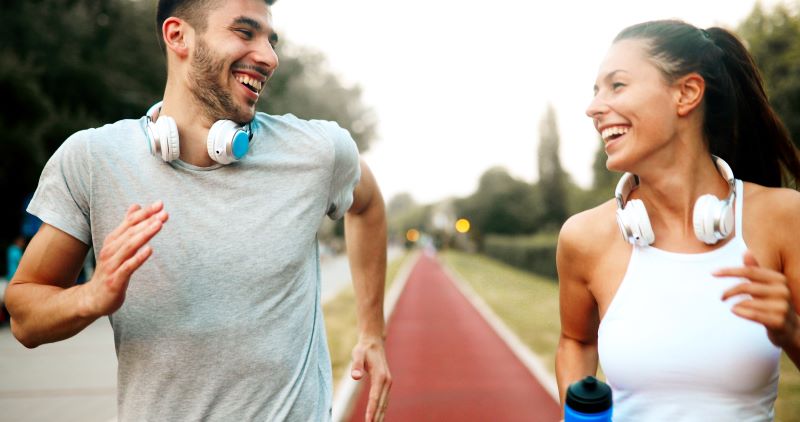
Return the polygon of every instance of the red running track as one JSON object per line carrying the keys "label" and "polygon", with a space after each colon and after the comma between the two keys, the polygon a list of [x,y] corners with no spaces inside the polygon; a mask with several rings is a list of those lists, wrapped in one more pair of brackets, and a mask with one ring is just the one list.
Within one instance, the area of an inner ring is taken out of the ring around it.
{"label": "red running track", "polygon": [[[390,319],[387,329],[387,355],[394,380],[386,416],[386,421],[459,421],[557,421],[561,418],[559,406],[455,286],[435,259],[422,255],[415,265]],[[369,385],[362,385],[349,421],[363,421]]]}

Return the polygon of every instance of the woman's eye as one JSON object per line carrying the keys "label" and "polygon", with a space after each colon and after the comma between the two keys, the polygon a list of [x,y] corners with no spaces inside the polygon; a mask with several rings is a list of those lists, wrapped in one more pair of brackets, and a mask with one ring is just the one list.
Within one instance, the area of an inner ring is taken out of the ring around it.
{"label": "woman's eye", "polygon": [[613,90],[616,90],[625,86],[626,85],[620,82],[615,82],[611,84]]}

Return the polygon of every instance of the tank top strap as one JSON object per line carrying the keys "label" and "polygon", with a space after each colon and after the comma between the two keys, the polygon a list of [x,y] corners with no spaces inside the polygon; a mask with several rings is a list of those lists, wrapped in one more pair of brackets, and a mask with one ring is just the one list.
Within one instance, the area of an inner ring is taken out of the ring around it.
{"label": "tank top strap", "polygon": [[743,239],[742,223],[743,219],[743,203],[744,199],[743,190],[743,182],[737,178],[735,181],[735,236]]}

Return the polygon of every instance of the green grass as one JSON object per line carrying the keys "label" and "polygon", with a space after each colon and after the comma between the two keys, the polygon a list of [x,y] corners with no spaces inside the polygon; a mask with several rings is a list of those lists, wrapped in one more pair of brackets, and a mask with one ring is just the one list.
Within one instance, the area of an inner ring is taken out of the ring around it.
{"label": "green grass", "polygon": [[[358,337],[356,322],[355,295],[352,286],[344,289],[336,296],[323,305],[323,312],[331,358],[334,384],[349,368],[352,349],[355,345]],[[388,293],[395,276],[409,254],[405,254],[388,263],[385,291]]]}
{"label": "green grass", "polygon": [[[460,275],[484,300],[505,323],[533,352],[542,358],[547,369],[554,373],[554,362],[560,329],[558,305],[558,286],[555,281],[516,269],[493,259],[480,255],[449,251],[441,255],[443,261]],[[800,373],[784,353],[781,360],[778,398],[775,405],[776,422],[800,421]]]}

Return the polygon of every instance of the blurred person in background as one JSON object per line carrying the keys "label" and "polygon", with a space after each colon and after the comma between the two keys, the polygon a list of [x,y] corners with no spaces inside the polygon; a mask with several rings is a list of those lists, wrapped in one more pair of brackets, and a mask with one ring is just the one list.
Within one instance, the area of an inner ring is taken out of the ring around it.
{"label": "blurred person in background", "polygon": [[560,230],[557,256],[562,331],[555,364],[562,403],[567,385],[597,372],[599,362],[614,392],[614,421],[760,421],[773,419],[781,349],[800,367],[800,248],[796,247],[800,230],[800,192],[782,187],[800,181],[800,164],[796,148],[768,102],[759,72],[743,44],[730,31],[715,27],[704,30],[679,21],[654,21],[628,27],[617,36],[600,67],[587,113],[604,140],[608,169],[625,173],[611,201],[571,217]]}
{"label": "blurred person in background", "polygon": [[6,256],[7,270],[6,279],[7,281],[12,279],[17,269],[25,248],[26,243],[25,239],[22,235],[18,235],[8,247],[6,251]]}
{"label": "blurred person in background", "polygon": [[[332,394],[331,368],[321,311],[317,232],[325,216],[343,218],[357,301],[359,340],[354,349],[351,375],[358,380],[368,374],[372,383],[366,418],[381,421],[387,404],[391,379],[384,351],[383,295],[386,260],[386,226],[383,199],[368,166],[361,161],[350,134],[333,122],[301,120],[291,115],[273,116],[254,111],[265,85],[278,66],[269,0],[159,1],[156,23],[167,58],[167,80],[163,99],[138,120],[126,120],[73,134],[48,161],[28,210],[44,222],[27,249],[6,294],[14,334],[27,348],[68,338],[107,314],[113,327],[118,360],[118,417],[120,421],[159,420],[224,420],[317,421],[330,419]],[[90,246],[96,249],[96,269],[86,284],[75,284]]]}

